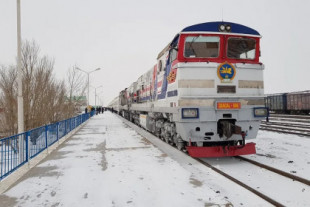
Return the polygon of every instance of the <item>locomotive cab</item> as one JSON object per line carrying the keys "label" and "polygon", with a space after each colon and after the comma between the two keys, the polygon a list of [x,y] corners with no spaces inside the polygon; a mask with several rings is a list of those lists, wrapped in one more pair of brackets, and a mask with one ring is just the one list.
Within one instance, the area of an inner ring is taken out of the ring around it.
{"label": "locomotive cab", "polygon": [[[187,145],[203,147],[212,146],[240,146],[244,148],[242,153],[251,153],[255,152],[255,146],[252,144],[246,146],[244,141],[256,137],[259,128],[260,120],[267,114],[267,110],[263,107],[264,103],[263,66],[259,61],[260,51],[260,40],[261,36],[254,30],[244,26],[232,23],[215,22],[192,26],[184,29],[178,36],[178,51],[176,59],[172,63],[171,71],[177,72],[175,83],[178,89],[178,95],[176,105],[183,110],[187,108],[198,110],[193,114],[199,114],[199,117],[196,116],[184,118],[184,114],[180,114],[176,124],[176,129],[187,142]],[[194,147],[186,147],[190,151]],[[191,156],[196,156],[194,151]],[[210,31],[213,27],[216,31]],[[173,50],[170,50],[170,57]],[[197,156],[202,156],[199,152]],[[170,83],[168,89],[168,95]]]}

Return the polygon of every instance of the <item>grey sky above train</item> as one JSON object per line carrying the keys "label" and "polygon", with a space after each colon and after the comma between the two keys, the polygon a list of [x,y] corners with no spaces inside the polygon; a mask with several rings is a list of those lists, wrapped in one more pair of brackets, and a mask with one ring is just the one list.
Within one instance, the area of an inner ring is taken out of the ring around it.
{"label": "grey sky above train", "polygon": [[[253,2],[241,0],[231,1],[227,0],[217,1],[208,1],[200,0],[189,2],[184,0],[178,1],[156,1],[148,2],[140,0],[127,1],[123,0],[106,2],[99,0],[84,1],[80,0],[44,0],[28,0],[22,1],[22,39],[35,40],[40,46],[42,54],[55,58],[55,74],[59,79],[63,78],[68,67],[75,65],[87,71],[93,70],[99,67],[104,69],[90,75],[92,87],[103,85],[100,94],[104,104],[108,104],[118,93],[146,71],[156,64],[156,58],[158,54],[172,39],[176,34],[189,25],[211,21],[230,21],[250,26],[260,32],[263,37],[261,41],[261,60],[265,65],[265,93],[272,93],[305,90],[310,90],[308,62],[310,42],[305,37],[309,33],[308,20],[310,16],[307,10],[310,6],[310,1],[304,0],[295,1],[265,0]],[[0,64],[9,65],[14,63],[16,55],[16,2],[11,0],[0,0],[0,23],[2,31],[0,41]],[[91,88],[90,103],[94,103],[94,89]]]}

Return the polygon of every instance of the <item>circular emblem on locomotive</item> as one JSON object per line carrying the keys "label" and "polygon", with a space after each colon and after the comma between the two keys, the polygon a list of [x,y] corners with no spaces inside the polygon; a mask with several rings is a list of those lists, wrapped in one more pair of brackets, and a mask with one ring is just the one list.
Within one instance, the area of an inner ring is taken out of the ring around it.
{"label": "circular emblem on locomotive", "polygon": [[225,63],[220,64],[217,69],[217,72],[218,76],[220,79],[222,83],[231,83],[235,76],[236,72],[235,67],[231,64],[227,62],[223,62]]}

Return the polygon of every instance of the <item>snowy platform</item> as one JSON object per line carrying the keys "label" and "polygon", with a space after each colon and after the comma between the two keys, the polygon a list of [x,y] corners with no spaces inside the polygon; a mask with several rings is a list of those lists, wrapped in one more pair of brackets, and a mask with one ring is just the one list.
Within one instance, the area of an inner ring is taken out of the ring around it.
{"label": "snowy platform", "polygon": [[10,189],[0,196],[0,206],[122,206],[203,206],[270,206],[266,202],[204,166],[185,154],[172,148],[157,138],[158,146],[153,145],[154,140],[150,141],[125,124],[121,118],[114,114],[107,112],[94,117],[74,135],[49,155],[38,165],[32,169]]}

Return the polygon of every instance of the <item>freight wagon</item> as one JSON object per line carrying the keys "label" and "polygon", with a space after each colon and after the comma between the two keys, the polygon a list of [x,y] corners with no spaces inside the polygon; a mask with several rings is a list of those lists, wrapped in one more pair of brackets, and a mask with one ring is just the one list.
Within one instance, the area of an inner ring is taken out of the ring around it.
{"label": "freight wagon", "polygon": [[309,90],[307,91],[295,92],[278,94],[268,95],[266,96],[265,101],[265,106],[269,108],[270,111],[272,111],[276,113],[293,114],[309,114],[310,112],[310,92]]}

